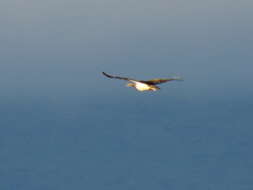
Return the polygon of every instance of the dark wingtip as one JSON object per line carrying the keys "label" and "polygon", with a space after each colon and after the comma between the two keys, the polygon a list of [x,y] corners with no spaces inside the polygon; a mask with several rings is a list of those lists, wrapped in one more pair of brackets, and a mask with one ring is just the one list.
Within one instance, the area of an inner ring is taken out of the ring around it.
{"label": "dark wingtip", "polygon": [[104,72],[101,73],[107,77],[112,78],[111,76]]}

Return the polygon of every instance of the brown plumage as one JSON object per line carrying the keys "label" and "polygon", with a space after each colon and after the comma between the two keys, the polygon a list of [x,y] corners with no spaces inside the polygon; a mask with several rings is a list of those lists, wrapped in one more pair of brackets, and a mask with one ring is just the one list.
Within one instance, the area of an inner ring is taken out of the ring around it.
{"label": "brown plumage", "polygon": [[175,80],[181,80],[183,79],[179,77],[165,78],[160,78],[148,80],[138,80],[125,77],[113,76],[108,74],[104,72],[102,72],[102,74],[109,78],[111,78],[129,81],[130,83],[127,84],[127,86],[132,87],[139,91],[155,91],[161,89],[156,85],[163,83]]}

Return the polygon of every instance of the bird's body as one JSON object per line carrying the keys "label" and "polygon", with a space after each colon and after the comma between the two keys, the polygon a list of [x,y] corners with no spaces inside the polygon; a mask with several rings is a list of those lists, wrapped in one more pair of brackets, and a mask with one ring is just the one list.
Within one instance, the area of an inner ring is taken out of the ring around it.
{"label": "bird's body", "polygon": [[145,81],[143,80],[137,80],[124,77],[114,76],[108,74],[104,72],[102,72],[106,77],[111,78],[119,79],[128,81],[131,82],[126,85],[129,87],[134,87],[136,90],[141,91],[155,91],[161,89],[156,85],[162,83],[174,80],[183,80],[179,77],[176,77],[164,79],[154,79]]}
{"label": "bird's body", "polygon": [[133,83],[130,83],[134,85],[133,87],[137,88],[136,89],[136,90],[141,91],[155,91],[159,89],[160,88],[154,85],[150,85],[146,84],[147,83],[133,81]]}

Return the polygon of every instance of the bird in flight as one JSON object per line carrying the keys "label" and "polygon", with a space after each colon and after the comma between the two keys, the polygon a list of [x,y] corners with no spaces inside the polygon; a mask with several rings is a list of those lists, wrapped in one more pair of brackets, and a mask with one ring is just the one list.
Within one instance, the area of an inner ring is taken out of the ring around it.
{"label": "bird in flight", "polygon": [[109,78],[113,79],[117,79],[129,81],[130,83],[129,82],[126,86],[130,87],[134,87],[136,90],[141,91],[156,91],[160,89],[157,85],[167,82],[177,80],[181,80],[183,79],[179,77],[165,78],[160,78],[148,80],[137,80],[125,77],[113,76],[108,74],[104,72],[102,72],[102,74]]}

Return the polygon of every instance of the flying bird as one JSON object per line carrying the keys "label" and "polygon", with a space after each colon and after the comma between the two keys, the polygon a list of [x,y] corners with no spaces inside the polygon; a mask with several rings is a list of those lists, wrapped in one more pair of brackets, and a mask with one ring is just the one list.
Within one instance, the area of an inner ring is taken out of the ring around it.
{"label": "flying bird", "polygon": [[102,72],[102,74],[109,78],[113,79],[117,79],[129,81],[130,83],[129,82],[126,86],[130,87],[134,87],[136,90],[141,91],[156,91],[160,89],[157,85],[159,85],[159,84],[175,80],[181,80],[183,79],[179,77],[165,78],[160,78],[148,80],[138,80],[125,77],[113,76],[108,74],[104,72]]}

